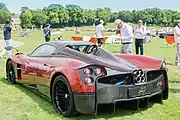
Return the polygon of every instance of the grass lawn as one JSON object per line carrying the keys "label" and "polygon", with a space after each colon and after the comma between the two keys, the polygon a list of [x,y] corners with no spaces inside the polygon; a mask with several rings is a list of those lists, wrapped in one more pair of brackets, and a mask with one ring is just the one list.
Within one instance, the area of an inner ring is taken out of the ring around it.
{"label": "grass lawn", "polygon": [[[152,38],[152,42],[145,45],[145,54],[151,56],[159,58],[166,59],[168,65],[168,69],[170,91],[170,95],[168,101],[163,101],[163,105],[157,104],[150,104],[149,109],[139,109],[138,111],[126,110],[118,109],[116,113],[114,114],[101,113],[97,116],[89,115],[83,115],[71,118],[64,118],[56,113],[51,103],[45,99],[28,90],[28,89],[20,85],[9,85],[4,78],[5,72],[4,74],[5,68],[4,69],[5,59],[0,61],[0,97],[0,120],[59,120],[63,119],[68,120],[86,120],[95,119],[102,120],[106,119],[117,120],[157,120],[180,120],[180,68],[174,66],[175,52],[175,48],[171,47],[166,47],[165,41],[161,39],[157,38]],[[27,54],[31,52],[35,47],[44,42],[43,34],[41,31],[31,32],[28,37],[18,37],[19,32],[13,32],[13,39],[24,42],[24,46],[18,47],[19,51]],[[119,43],[114,45],[105,45],[104,47],[109,51],[115,53],[119,52],[120,48]],[[62,34],[64,39],[70,39],[74,32],[67,32]],[[93,33],[82,32],[81,35],[93,35]],[[1,33],[0,38],[1,39],[3,38]]]}

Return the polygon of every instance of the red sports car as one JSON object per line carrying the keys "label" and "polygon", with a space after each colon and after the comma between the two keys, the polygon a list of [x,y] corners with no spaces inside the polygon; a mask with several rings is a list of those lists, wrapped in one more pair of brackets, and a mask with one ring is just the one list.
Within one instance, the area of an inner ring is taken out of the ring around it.
{"label": "red sports car", "polygon": [[120,103],[128,108],[136,108],[148,107],[149,101],[160,102],[160,103],[164,100],[168,99],[168,79],[165,61],[144,56],[131,55],[113,54],[108,52],[92,43],[86,42],[60,41],[58,42],[53,42],[45,43],[36,48],[31,54],[27,55],[21,53],[17,53],[7,60],[6,69],[8,82],[13,84],[18,83],[24,84],[27,87],[52,101],[53,104],[56,111],[64,116],[71,116],[77,113],[92,114],[96,114],[100,105],[108,104],[113,105],[114,111],[117,104]]}

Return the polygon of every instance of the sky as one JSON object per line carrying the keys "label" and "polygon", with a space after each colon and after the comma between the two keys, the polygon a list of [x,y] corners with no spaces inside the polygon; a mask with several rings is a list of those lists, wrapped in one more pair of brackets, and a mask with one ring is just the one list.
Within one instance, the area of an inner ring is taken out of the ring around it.
{"label": "sky", "polygon": [[31,9],[41,9],[50,4],[60,4],[64,6],[68,4],[76,4],[82,7],[83,8],[92,9],[108,7],[112,9],[112,11],[127,10],[134,10],[148,8],[152,8],[156,7],[164,9],[169,9],[176,10],[180,11],[180,0],[141,0],[0,0],[0,2],[1,2],[5,3],[10,11],[13,12],[17,13],[19,12],[21,7],[24,6],[26,6],[30,8]]}

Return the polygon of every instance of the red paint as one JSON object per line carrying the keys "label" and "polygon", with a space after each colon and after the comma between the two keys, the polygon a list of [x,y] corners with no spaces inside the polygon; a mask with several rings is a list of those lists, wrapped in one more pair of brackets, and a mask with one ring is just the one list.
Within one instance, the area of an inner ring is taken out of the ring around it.
{"label": "red paint", "polygon": [[13,55],[12,58],[12,62],[13,60],[15,64],[14,65],[15,69],[17,69],[17,63],[20,64],[21,64],[22,74],[22,80],[19,80],[17,79],[18,82],[28,84],[38,84],[45,85],[50,87],[50,85],[53,75],[58,72],[64,74],[65,76],[68,80],[73,92],[80,93],[84,93],[86,92],[91,93],[95,92],[95,87],[93,86],[88,86],[84,84],[80,77],[80,74],[77,68],[86,64],[78,60],[72,60],[74,59],[56,57],[50,58],[38,57],[29,57],[25,55],[21,54],[19,55]]}
{"label": "red paint", "polygon": [[[52,78],[55,73],[61,73],[65,75],[65,76],[68,80],[73,92],[80,93],[94,93],[95,91],[95,86],[88,86],[84,84],[83,79],[82,81],[78,69],[81,66],[87,65],[87,64],[78,60],[70,59],[71,58],[51,57],[47,57],[49,58],[43,57],[29,57],[25,55],[21,54],[17,55],[13,55],[12,58],[13,63],[14,61],[15,70],[17,67],[17,63],[21,65],[22,76],[22,80],[16,80],[21,83],[32,84],[38,84],[45,85],[50,87],[50,85]],[[149,57],[132,55],[127,55],[117,54],[115,55],[134,64],[141,68],[146,69],[159,69],[161,65],[162,61],[163,60],[157,60]]]}
{"label": "red paint", "polygon": [[153,58],[145,56],[137,55],[131,55],[119,54],[115,54],[116,56],[129,62],[134,64],[139,67],[143,69],[160,69],[161,65],[163,61],[164,60],[160,60]]}

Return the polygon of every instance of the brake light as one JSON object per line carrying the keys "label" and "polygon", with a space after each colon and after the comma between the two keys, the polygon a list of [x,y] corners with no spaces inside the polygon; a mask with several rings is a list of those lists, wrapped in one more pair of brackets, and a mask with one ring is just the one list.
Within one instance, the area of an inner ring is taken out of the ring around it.
{"label": "brake light", "polygon": [[101,68],[96,68],[95,71],[95,75],[98,76],[106,75],[106,72]]}
{"label": "brake light", "polygon": [[97,76],[101,74],[102,70],[100,68],[96,68],[95,73]]}
{"label": "brake light", "polygon": [[94,81],[94,79],[90,77],[86,77],[88,78],[85,78],[85,83],[88,85],[93,85]]}
{"label": "brake light", "polygon": [[92,75],[93,71],[91,68],[87,68],[85,69],[84,70],[84,74],[88,75]]}

